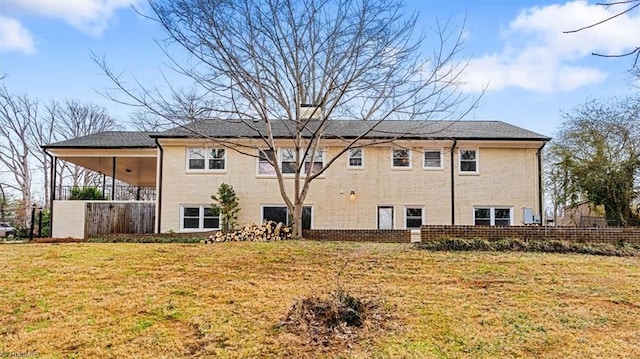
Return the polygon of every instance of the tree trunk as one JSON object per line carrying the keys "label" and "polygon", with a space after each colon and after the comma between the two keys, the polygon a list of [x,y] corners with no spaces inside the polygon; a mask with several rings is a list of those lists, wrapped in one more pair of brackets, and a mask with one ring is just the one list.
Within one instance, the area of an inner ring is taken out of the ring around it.
{"label": "tree trunk", "polygon": [[294,206],[292,218],[292,237],[295,239],[303,239],[303,225],[302,220],[303,206],[303,202],[297,202]]}

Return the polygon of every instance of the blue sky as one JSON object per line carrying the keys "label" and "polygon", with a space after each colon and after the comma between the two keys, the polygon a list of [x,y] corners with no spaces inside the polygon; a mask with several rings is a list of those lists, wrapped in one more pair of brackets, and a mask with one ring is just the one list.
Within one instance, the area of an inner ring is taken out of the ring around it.
{"label": "blue sky", "polygon": [[[626,71],[633,64],[630,58],[608,59],[591,56],[591,52],[619,53],[631,50],[640,38],[640,11],[636,11],[594,29],[571,35],[561,32],[599,21],[615,11],[598,6],[592,1],[559,2],[555,1],[478,0],[472,1],[430,0],[407,0],[407,9],[420,11],[419,31],[429,32],[436,20],[445,21],[449,18],[458,24],[466,17],[466,45],[462,60],[470,60],[465,77],[465,91],[474,96],[483,85],[488,85],[488,91],[482,99],[479,108],[470,113],[467,119],[502,120],[550,136],[554,134],[561,120],[560,112],[572,108],[590,98],[602,98],[625,95],[631,91]],[[104,106],[110,114],[124,124],[135,109],[111,102],[98,94],[113,86],[91,59],[91,53],[105,57],[110,66],[145,84],[162,84],[161,72],[170,78],[176,77],[165,66],[166,59],[156,43],[165,37],[157,24],[138,15],[131,8],[132,3],[143,12],[147,11],[145,2],[122,0],[1,0],[0,5],[0,74],[6,75],[2,83],[9,91],[23,93],[42,102],[71,98]]]}

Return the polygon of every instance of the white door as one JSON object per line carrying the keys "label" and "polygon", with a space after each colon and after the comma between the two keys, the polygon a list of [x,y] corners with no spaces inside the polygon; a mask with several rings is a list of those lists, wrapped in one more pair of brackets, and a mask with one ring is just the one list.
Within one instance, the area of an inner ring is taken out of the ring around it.
{"label": "white door", "polygon": [[389,206],[379,206],[378,209],[378,229],[393,229],[393,207]]}

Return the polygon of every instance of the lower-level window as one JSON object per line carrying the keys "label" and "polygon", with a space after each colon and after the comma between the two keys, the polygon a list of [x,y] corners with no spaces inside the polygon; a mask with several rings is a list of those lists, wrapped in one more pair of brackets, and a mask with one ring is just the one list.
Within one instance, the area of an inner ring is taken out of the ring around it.
{"label": "lower-level window", "polygon": [[476,207],[474,210],[474,225],[483,225],[490,226],[488,225],[501,226],[508,226],[512,224],[513,216],[513,212],[512,208],[506,207]]}
{"label": "lower-level window", "polygon": [[210,205],[183,205],[181,208],[181,229],[186,230],[206,230],[219,229],[220,221],[219,214],[214,213],[214,212]]}
{"label": "lower-level window", "polygon": [[418,229],[422,226],[423,222],[423,212],[424,212],[422,207],[405,207],[405,225],[407,229]]}
{"label": "lower-level window", "polygon": [[[262,206],[262,222],[268,221],[281,222],[289,226],[292,222],[292,215],[289,211],[287,206]],[[303,206],[302,217],[302,223],[303,229],[311,229],[312,215],[312,206]]]}

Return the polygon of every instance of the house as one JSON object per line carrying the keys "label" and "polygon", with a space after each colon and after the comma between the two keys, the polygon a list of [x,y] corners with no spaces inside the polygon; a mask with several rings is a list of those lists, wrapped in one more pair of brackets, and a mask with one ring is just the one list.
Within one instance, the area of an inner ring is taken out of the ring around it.
{"label": "house", "polygon": [[[323,229],[416,229],[425,224],[488,225],[503,226],[541,223],[542,203],[542,149],[550,138],[503,122],[495,121],[386,121],[374,126],[371,121],[326,121],[323,140],[317,155],[304,165],[309,171],[322,165],[337,155],[346,142],[358,138],[357,146],[345,152],[319,177],[313,181],[305,203],[303,223],[306,228]],[[276,140],[276,151],[267,151],[261,137],[267,133],[263,123],[255,122],[249,126],[241,121],[225,120],[204,120],[187,126],[156,133],[136,132],[105,132],[42,146],[55,161],[65,160],[101,173],[105,179],[102,190],[106,197],[101,203],[145,203],[154,205],[153,227],[156,232],[179,232],[212,230],[218,228],[219,220],[210,209],[212,195],[221,183],[232,184],[240,200],[239,223],[258,222],[269,219],[288,222],[288,211],[281,198],[275,173],[266,156],[277,160],[283,171],[287,187],[292,189],[293,181],[289,174],[292,164],[290,130],[291,121],[273,120],[271,129]],[[52,176],[53,237],[83,237],[88,235],[88,213],[94,208],[82,201],[69,201],[63,198],[59,179]],[[125,183],[134,187],[121,191],[118,183]],[[143,198],[139,193],[153,193]]]}

